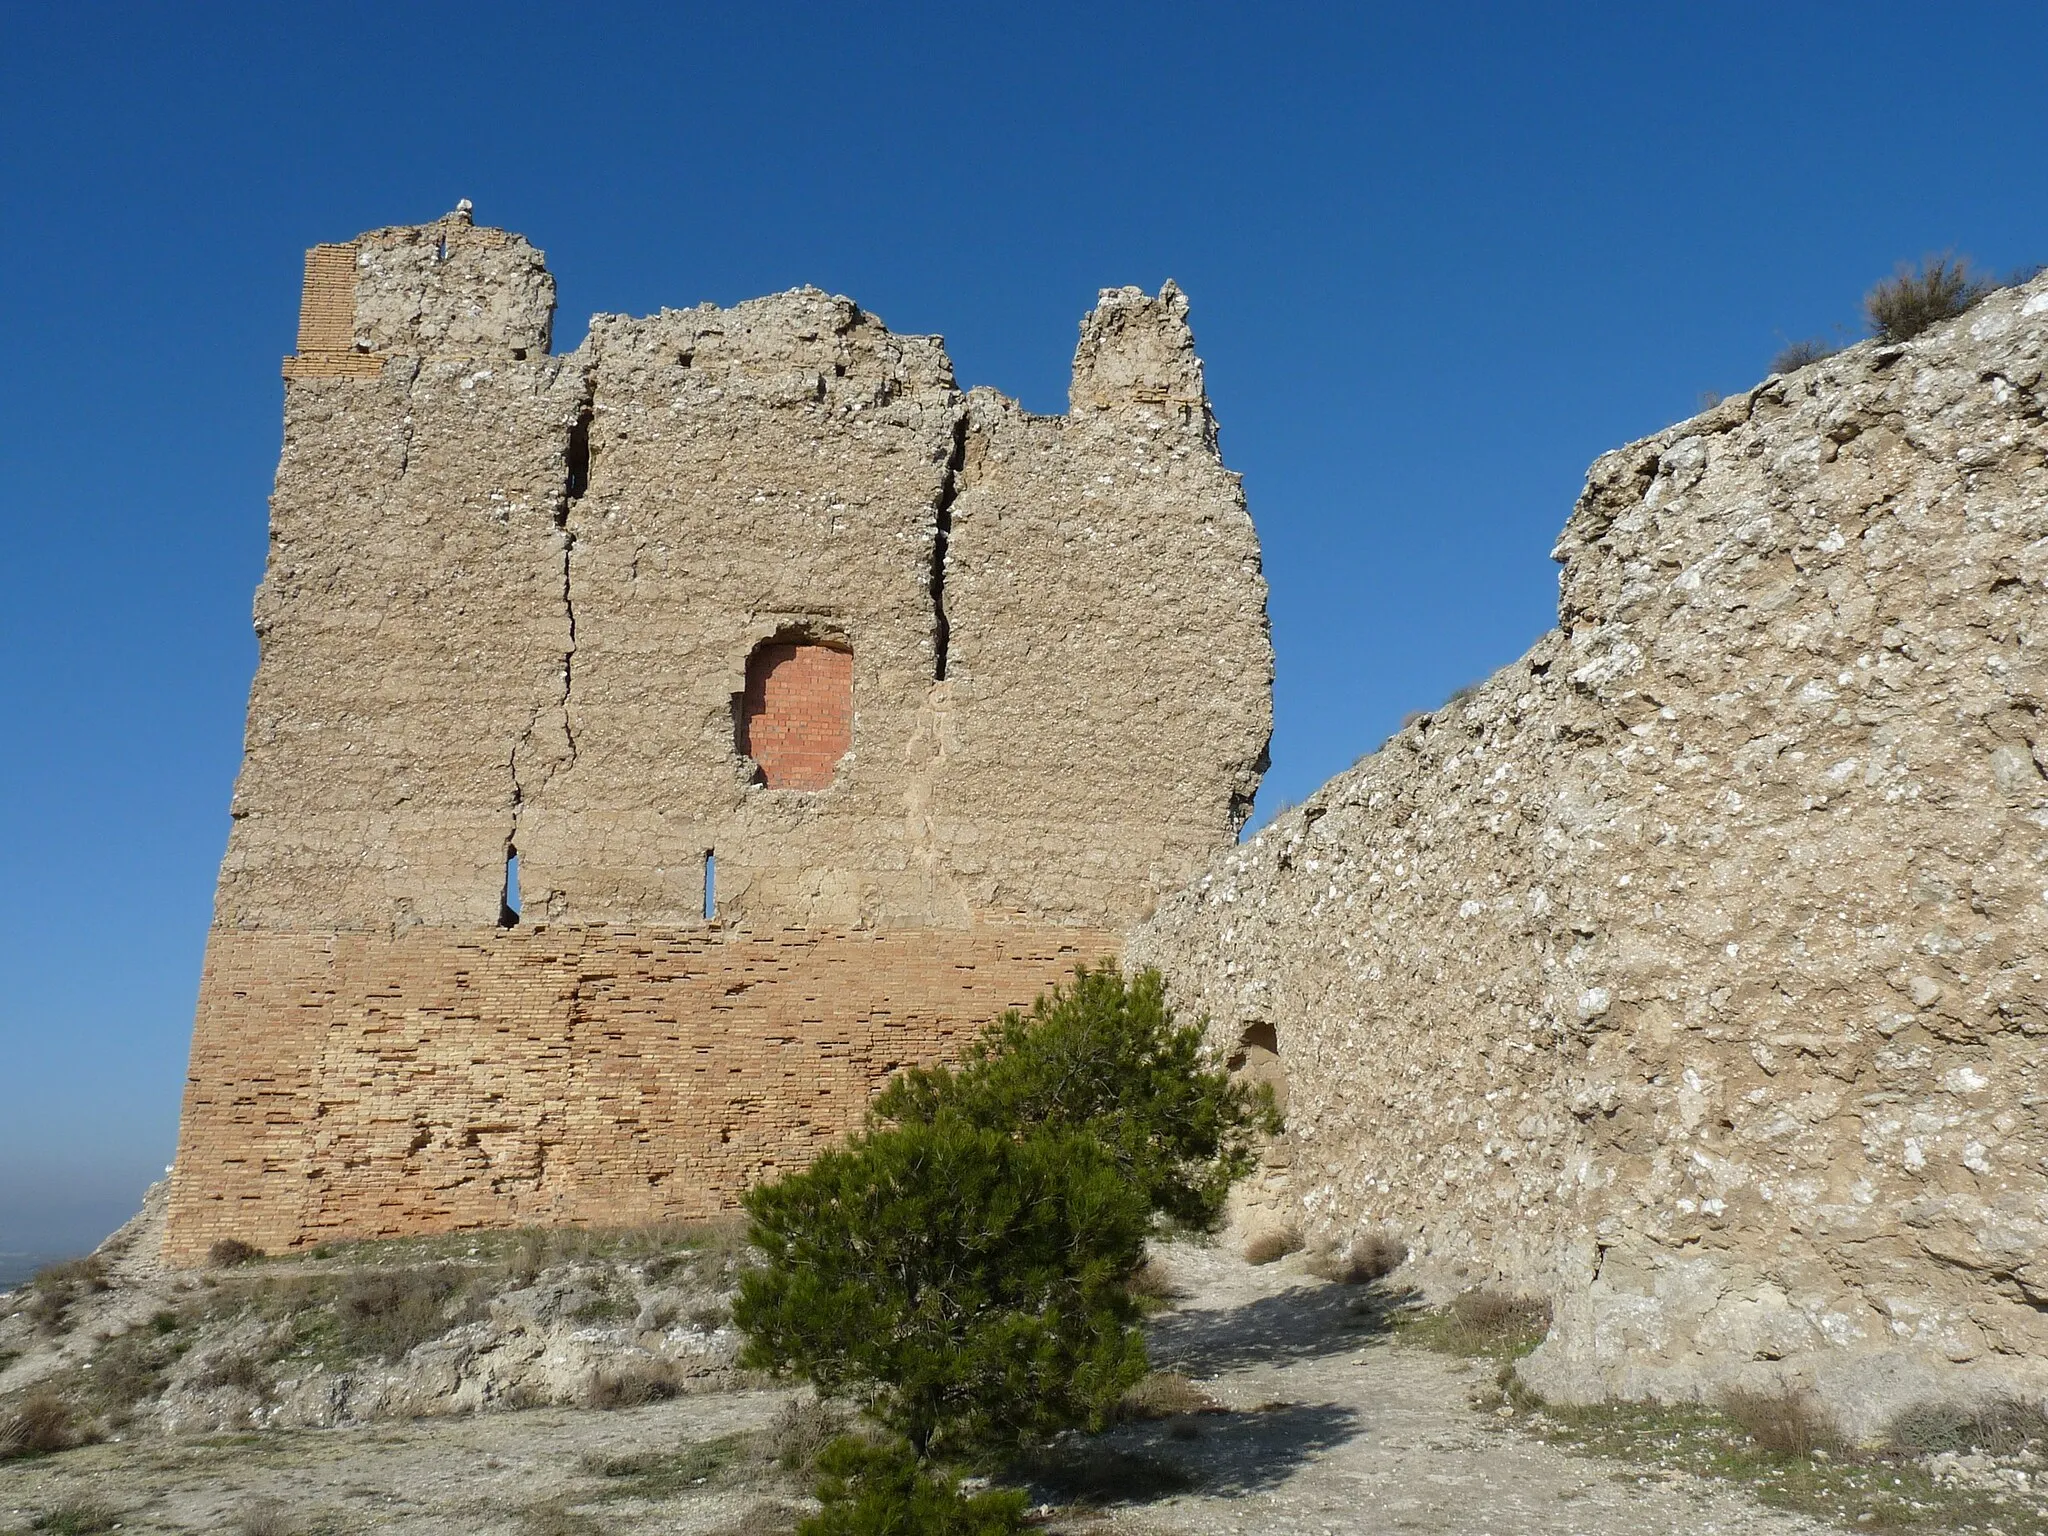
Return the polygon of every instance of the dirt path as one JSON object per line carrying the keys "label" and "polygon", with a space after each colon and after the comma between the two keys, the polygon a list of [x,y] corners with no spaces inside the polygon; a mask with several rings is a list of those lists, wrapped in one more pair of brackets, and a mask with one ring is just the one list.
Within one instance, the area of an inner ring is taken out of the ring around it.
{"label": "dirt path", "polygon": [[1474,1366],[1392,1343],[1370,1315],[1352,1311],[1355,1291],[1314,1280],[1289,1263],[1254,1269],[1223,1250],[1177,1247],[1167,1252],[1168,1267],[1190,1295],[1153,1327],[1151,1350],[1157,1368],[1184,1370],[1230,1409],[1266,1411],[1196,1417],[1197,1441],[1176,1440],[1170,1427],[1132,1427],[1103,1438],[1108,1443],[1183,1461],[1204,1473],[1197,1491],[1118,1511],[1110,1522],[1119,1529],[1180,1531],[1195,1536],[1305,1536],[1349,1532],[1424,1532],[1449,1536],[1643,1536],[1650,1531],[1725,1536],[1789,1536],[1832,1528],[1763,1507],[1745,1495],[1693,1477],[1641,1476],[1610,1461],[1575,1456],[1497,1424],[1471,1407],[1469,1397],[1492,1382],[1491,1362]]}
{"label": "dirt path", "polygon": [[[1114,1505],[1104,1517],[1059,1522],[1070,1529],[1113,1533],[1184,1532],[1191,1536],[1314,1536],[1350,1532],[1423,1532],[1462,1536],[1644,1536],[1648,1531],[1727,1536],[1786,1536],[1829,1528],[1764,1508],[1740,1493],[1694,1478],[1640,1475],[1613,1462],[1570,1455],[1475,1413],[1469,1398],[1490,1383],[1491,1366],[1471,1367],[1390,1341],[1372,1314],[1352,1310],[1358,1292],[1313,1280],[1288,1263],[1255,1269],[1222,1250],[1175,1246],[1165,1260],[1187,1297],[1152,1327],[1154,1363],[1192,1376],[1232,1412],[1128,1426],[1098,1440],[1098,1454],[1191,1477],[1194,1490]],[[732,1528],[763,1500],[787,1500],[798,1490],[753,1453],[704,1457],[704,1443],[767,1428],[788,1394],[762,1391],[699,1396],[622,1412],[554,1409],[328,1430],[103,1445],[0,1468],[0,1529],[27,1529],[35,1516],[78,1500],[99,1499],[129,1533],[236,1532],[249,1512],[273,1506],[304,1536],[375,1531],[417,1536],[514,1536],[646,1532],[710,1533]],[[666,1479],[606,1477],[605,1462],[665,1456]]]}

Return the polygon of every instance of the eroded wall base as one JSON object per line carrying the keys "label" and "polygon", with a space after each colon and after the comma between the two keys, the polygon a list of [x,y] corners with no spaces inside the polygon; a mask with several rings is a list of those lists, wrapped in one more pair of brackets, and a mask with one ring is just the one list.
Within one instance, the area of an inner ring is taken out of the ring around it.
{"label": "eroded wall base", "polygon": [[704,1217],[732,1207],[749,1183],[802,1164],[855,1126],[890,1070],[951,1055],[997,1015],[1122,946],[1113,933],[1061,927],[733,933],[716,929],[413,930],[401,936],[215,931],[208,946],[164,1254],[172,1263],[197,1261],[217,1239],[234,1237],[271,1252],[326,1241],[525,1224],[623,1225]]}

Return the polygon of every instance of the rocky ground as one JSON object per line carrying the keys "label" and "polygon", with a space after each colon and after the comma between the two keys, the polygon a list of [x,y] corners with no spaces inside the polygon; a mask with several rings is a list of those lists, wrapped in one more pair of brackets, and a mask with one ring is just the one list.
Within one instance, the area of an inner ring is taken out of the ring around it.
{"label": "rocky ground", "polygon": [[48,1413],[64,1410],[72,1438],[325,1427],[496,1409],[549,1406],[618,1407],[734,1385],[738,1338],[726,1318],[741,1251],[736,1228],[645,1229],[622,1234],[529,1231],[353,1245],[280,1261],[228,1256],[200,1271],[168,1271],[158,1261],[164,1188],[157,1186],[138,1215],[89,1259],[47,1271],[0,1309],[0,1411],[34,1400]]}
{"label": "rocky ground", "polygon": [[[1408,1326],[1398,1291],[1317,1280],[1299,1256],[1253,1267],[1228,1249],[1175,1244],[1161,1255],[1174,1300],[1153,1322],[1150,1348],[1161,1375],[1130,1420],[1102,1437],[1077,1437],[1030,1471],[1049,1528],[1105,1536],[1309,1536],[1352,1531],[1635,1536],[1644,1529],[1754,1536],[1844,1528],[2038,1532],[2042,1513],[2013,1468],[1980,1467],[1971,1491],[1943,1504],[1938,1467],[1848,1467],[1809,1458],[1731,1458],[1729,1426],[1696,1413],[1683,1430],[1652,1413],[1566,1416],[1502,1393],[1494,1357],[1456,1358],[1422,1345],[1430,1330]],[[529,1298],[510,1306],[497,1297],[471,1322],[468,1346],[433,1339],[384,1372],[407,1389],[344,1390],[336,1427],[283,1427],[277,1404],[301,1401],[289,1352],[254,1415],[273,1427],[224,1433],[165,1433],[178,1416],[144,1407],[116,1439],[0,1465],[0,1530],[230,1532],[259,1536],[370,1531],[561,1536],[655,1531],[760,1536],[787,1530],[806,1505],[802,1460],[821,1433],[815,1404],[706,1370],[678,1381],[684,1395],[603,1410],[560,1406],[378,1418],[370,1406],[419,1411],[421,1383],[437,1380],[472,1406],[505,1406],[506,1395],[481,1393],[478,1358],[538,1360],[522,1377],[588,1396],[601,1348]],[[594,1322],[620,1347],[652,1356],[638,1314]],[[615,1256],[603,1262],[648,1290],[644,1260]],[[1758,1493],[1783,1501],[1790,1476],[1809,1515],[1767,1506]],[[1873,1488],[1904,1470],[1895,1497]]]}

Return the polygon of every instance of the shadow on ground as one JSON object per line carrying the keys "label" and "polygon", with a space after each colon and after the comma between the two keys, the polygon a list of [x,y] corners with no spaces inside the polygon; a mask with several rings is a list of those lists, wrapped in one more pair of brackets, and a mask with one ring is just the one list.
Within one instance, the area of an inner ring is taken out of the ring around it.
{"label": "shadow on ground", "polygon": [[1390,1331],[1394,1314],[1421,1299],[1415,1291],[1329,1284],[1297,1286],[1234,1308],[1175,1312],[1155,1320],[1148,1331],[1148,1353],[1156,1370],[1179,1370],[1197,1378],[1251,1366],[1275,1366],[1347,1352]]}
{"label": "shadow on ground", "polygon": [[1100,1506],[1152,1502],[1181,1493],[1234,1497],[1274,1489],[1309,1462],[1361,1432],[1360,1413],[1347,1406],[1279,1403],[1248,1411],[1212,1412],[1120,1428],[1102,1436],[1066,1439],[1019,1471],[1035,1503]]}

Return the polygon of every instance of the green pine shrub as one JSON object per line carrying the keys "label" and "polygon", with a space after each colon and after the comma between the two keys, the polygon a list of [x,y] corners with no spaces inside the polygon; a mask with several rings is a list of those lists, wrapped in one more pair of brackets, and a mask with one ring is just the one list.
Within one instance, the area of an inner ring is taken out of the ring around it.
{"label": "green pine shrub", "polygon": [[867,1132],[790,1178],[752,1190],[746,1202],[766,1265],[743,1278],[733,1319],[749,1336],[742,1363],[803,1374],[826,1396],[851,1397],[909,1444],[918,1459],[998,1454],[1075,1424],[1102,1424],[1124,1390],[1146,1371],[1137,1306],[1124,1281],[1142,1264],[1147,1207],[1091,1136],[1050,1126],[1015,1136],[946,1118]]}
{"label": "green pine shrub", "polygon": [[1022,1490],[994,1489],[968,1494],[952,1475],[923,1466],[904,1444],[878,1444],[851,1436],[834,1441],[819,1458],[822,1475],[817,1489],[822,1511],[798,1524],[796,1536],[1008,1536],[1023,1529],[1028,1497]]}
{"label": "green pine shrub", "polygon": [[1004,1133],[1030,1126],[1084,1130],[1102,1143],[1122,1175],[1141,1191],[1151,1210],[1177,1224],[1205,1230],[1215,1224],[1230,1186],[1256,1167],[1259,1139],[1280,1129],[1269,1085],[1255,1089],[1206,1064],[1200,1027],[1176,1025],[1159,971],[1147,968],[1127,980],[1113,961],[1094,968],[1078,967],[1071,985],[1040,996],[1028,1016],[1010,1010],[968,1051],[959,1066],[910,1069],[894,1078],[874,1105],[877,1117],[903,1125],[928,1124],[943,1113]]}
{"label": "green pine shrub", "polygon": [[1139,1322],[1165,1286],[1146,1266],[1145,1239],[1155,1225],[1213,1226],[1232,1182],[1254,1167],[1259,1136],[1279,1129],[1270,1088],[1252,1089],[1207,1063],[1200,1029],[1176,1025],[1156,970],[1126,978],[1112,965],[1077,969],[1072,983],[999,1020],[954,1068],[912,1069],[889,1084],[861,1133],[801,1171],[748,1193],[749,1238],[764,1262],[742,1278],[732,1320],[748,1337],[742,1364],[807,1377],[821,1397],[855,1402],[886,1438],[841,1437],[819,1453],[821,1513],[799,1527],[804,1536],[994,1536],[1019,1529],[1026,1500],[1020,1491],[963,1492],[954,1474],[963,1467],[1017,1468],[1065,1429],[1105,1427],[1148,1372]]}

